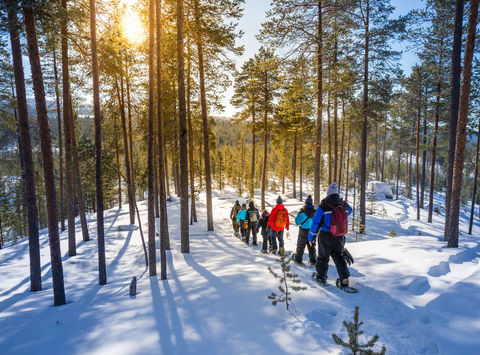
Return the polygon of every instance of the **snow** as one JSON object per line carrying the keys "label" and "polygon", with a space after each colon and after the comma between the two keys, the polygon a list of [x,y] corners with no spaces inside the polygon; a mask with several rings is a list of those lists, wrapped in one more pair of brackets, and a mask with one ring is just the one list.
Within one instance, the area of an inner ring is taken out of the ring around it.
{"label": "snow", "polygon": [[368,184],[367,190],[374,193],[376,200],[385,199],[392,199],[393,195],[392,191],[390,187],[387,183],[378,181],[369,181]]}
{"label": "snow", "polygon": [[[286,311],[283,303],[273,307],[266,296],[277,289],[278,283],[267,270],[268,265],[279,269],[278,257],[259,253],[260,247],[247,246],[233,236],[229,219],[230,209],[236,199],[243,200],[230,189],[213,192],[215,232],[206,232],[205,196],[201,194],[197,208],[199,220],[190,230],[190,254],[180,254],[178,198],[168,203],[169,223],[172,250],[167,252],[168,280],[147,276],[139,230],[118,230],[128,224],[128,208],[107,210],[105,218],[108,284],[98,286],[96,228],[93,214],[88,217],[92,241],[81,242],[80,226],[77,222],[78,256],[67,256],[67,231],[61,234],[67,306],[53,307],[47,231],[41,233],[41,258],[44,291],[34,293],[29,291],[29,261],[27,240],[0,250],[0,354],[273,354],[339,354],[343,350],[333,343],[331,333],[346,337],[343,321],[352,319],[355,305],[359,307],[366,339],[379,334],[378,351],[383,344],[391,354],[476,354],[480,345],[480,261],[479,224],[475,223],[473,236],[461,235],[459,248],[447,248],[442,236],[444,216],[434,214],[432,224],[425,223],[429,206],[421,210],[421,221],[416,221],[415,202],[405,199],[375,201],[377,211],[386,210],[368,216],[365,240],[356,242],[353,235],[348,237],[347,247],[356,260],[350,268],[352,284],[359,289],[359,294],[347,294],[332,285],[337,277],[334,265],[330,263],[328,288],[318,287],[311,278],[312,268],[291,266],[308,289],[291,295],[297,311]],[[285,205],[293,218],[302,204],[288,192]],[[298,228],[292,226],[289,238],[285,240],[286,250],[295,250]],[[147,202],[139,202],[144,232],[147,230]],[[137,296],[128,296],[130,279],[137,275]],[[273,205],[278,193],[270,192],[265,195],[270,209]],[[467,215],[462,214],[461,231],[465,231],[468,224]],[[440,205],[442,196],[438,195],[434,204]],[[398,236],[388,236],[393,228]]]}

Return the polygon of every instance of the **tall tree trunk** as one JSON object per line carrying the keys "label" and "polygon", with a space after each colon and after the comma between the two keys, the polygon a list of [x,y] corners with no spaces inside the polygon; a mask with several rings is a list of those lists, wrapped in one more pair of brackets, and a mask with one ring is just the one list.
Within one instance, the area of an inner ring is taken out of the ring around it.
{"label": "tall tree trunk", "polygon": [[440,102],[441,88],[441,82],[437,82],[437,93],[435,111],[435,121],[433,143],[432,148],[431,169],[430,180],[429,203],[428,219],[428,223],[432,223],[433,201],[435,186],[435,174],[436,152],[437,140],[439,121]]}
{"label": "tall tree trunk", "polygon": [[420,207],[421,209],[420,200],[420,186],[419,165],[420,143],[420,129],[421,123],[420,125],[421,119],[421,93],[419,89],[417,101],[418,102],[417,111],[417,118],[416,141],[416,164],[415,168],[416,176],[416,198],[417,216],[417,220],[420,220]]}
{"label": "tall tree trunk", "polygon": [[148,51],[148,65],[149,69],[148,74],[148,134],[147,163],[148,175],[147,179],[148,189],[148,249],[149,275],[154,277],[157,273],[156,266],[155,225],[154,206],[154,196],[154,148],[153,146],[155,141],[154,136],[154,47],[155,25],[154,21],[155,9],[155,0],[149,0],[148,17],[149,30]]}
{"label": "tall tree trunk", "polygon": [[473,219],[474,219],[475,203],[477,190],[478,172],[478,159],[480,143],[480,120],[479,123],[477,137],[477,141],[475,157],[475,164],[474,175],[473,190],[472,197],[471,212],[469,224],[469,229],[468,234],[472,235]]}
{"label": "tall tree trunk", "polygon": [[[207,231],[214,231],[213,221],[212,198],[211,176],[210,167],[210,154],[209,131],[209,127],[207,113],[207,108],[205,84],[204,71],[203,44],[201,29],[198,30],[197,37],[198,65],[200,80],[200,92],[201,104],[202,118],[204,149],[205,178],[206,188],[207,221]],[[200,25],[200,16],[199,1],[195,0],[194,5],[195,21],[199,27]]]}
{"label": "tall tree trunk", "polygon": [[402,149],[402,144],[399,144],[399,151],[397,169],[396,186],[396,200],[398,200],[399,192],[399,183],[400,173],[401,161]]}
{"label": "tall tree trunk", "polygon": [[351,128],[349,127],[348,139],[347,148],[347,153],[346,172],[346,176],[345,195],[345,199],[347,202],[348,198],[349,184],[349,179],[350,153],[351,132]]}
{"label": "tall tree trunk", "polygon": [[408,196],[407,196],[410,200],[412,197],[412,158],[413,160],[412,154],[413,154],[411,149],[409,153],[408,178]]}
{"label": "tall tree trunk", "polygon": [[118,193],[119,209],[123,208],[122,207],[122,192],[121,181],[120,166],[119,151],[118,142],[118,138],[117,131],[118,133],[117,120],[115,115],[114,117],[114,123],[115,141],[116,161],[117,168],[118,182]]}
{"label": "tall tree trunk", "polygon": [[261,206],[262,212],[265,208],[265,198],[266,180],[267,170],[268,138],[268,79],[265,73],[264,94],[264,115],[263,120],[264,142],[263,167],[262,172],[261,198]]}
{"label": "tall tree trunk", "polygon": [[314,183],[314,202],[316,205],[320,203],[320,171],[322,163],[321,151],[322,133],[322,122],[323,100],[323,42],[322,12],[322,0],[318,0],[317,5],[318,9],[317,38],[317,50],[316,54],[317,60],[317,116],[316,124],[315,145]]}
{"label": "tall tree trunk", "polygon": [[[335,12],[334,31],[334,47],[333,70],[334,83],[333,90],[333,98],[334,120],[333,130],[334,142],[334,153],[333,176],[333,181],[337,182],[339,181],[338,172],[338,107],[337,82],[337,59],[338,45],[337,22],[337,14],[338,8]],[[337,185],[340,187],[340,184]]]}
{"label": "tall tree trunk", "polygon": [[62,126],[60,96],[59,84],[58,71],[57,59],[56,42],[56,37],[53,43],[53,64],[54,70],[55,90],[56,104],[57,118],[58,132],[59,154],[59,182],[60,186],[59,189],[60,209],[60,213],[61,231],[65,231],[64,204],[64,182],[63,151]]}
{"label": "tall tree trunk", "polygon": [[379,178],[379,163],[378,144],[378,139],[379,141],[378,132],[378,125],[376,121],[375,123],[375,143],[374,141],[375,147],[375,178],[378,182]]}
{"label": "tall tree trunk", "polygon": [[125,80],[126,84],[127,102],[128,129],[129,152],[130,156],[131,174],[131,178],[133,196],[135,200],[135,193],[136,189],[135,180],[135,170],[134,166],[133,145],[133,140],[132,117],[132,113],[131,100],[130,89],[129,66],[127,55],[125,53]]}
{"label": "tall tree trunk", "polygon": [[66,180],[67,202],[67,217],[68,239],[68,252],[69,256],[76,256],[75,219],[75,199],[73,159],[71,125],[72,125],[73,117],[71,106],[69,70],[68,45],[68,27],[67,0],[61,0],[61,5],[63,13],[60,19],[61,43],[62,65],[62,92],[64,127],[65,146]]}
{"label": "tall tree trunk", "polygon": [[462,35],[463,29],[463,22],[464,0],[455,0],[455,11],[454,32],[451,64],[450,95],[451,99],[450,104],[449,140],[447,177],[446,182],[446,194],[445,205],[446,211],[444,235],[444,240],[447,241],[450,227],[450,213],[453,173],[455,154],[456,140],[457,126],[459,106],[460,90],[461,62]]}
{"label": "tall tree trunk", "polygon": [[26,30],[30,64],[33,83],[39,131],[40,136],[46,200],[48,215],[48,227],[51,259],[52,277],[54,296],[54,306],[66,304],[63,277],[63,270],[58,229],[57,205],[51,141],[47,107],[45,97],[43,78],[38,48],[38,41],[36,32],[33,8],[29,8],[24,8],[24,18]]}
{"label": "tall tree trunk", "polygon": [[383,182],[385,179],[384,175],[385,159],[386,146],[387,132],[387,117],[385,117],[384,126],[383,144],[382,153],[381,173],[381,181]]}
{"label": "tall tree trunk", "polygon": [[299,150],[300,148],[299,157],[299,193],[299,197],[300,201],[303,201],[303,136],[302,131],[300,131],[299,144]]}
{"label": "tall tree trunk", "polygon": [[296,199],[296,180],[297,160],[297,146],[298,142],[297,141],[298,135],[298,131],[296,128],[294,135],[293,153],[292,160],[292,197]]}
{"label": "tall tree trunk", "polygon": [[117,97],[119,105],[121,122],[123,142],[124,148],[124,161],[126,172],[125,176],[127,180],[127,193],[129,206],[129,210],[130,224],[135,224],[135,217],[134,196],[132,196],[131,185],[132,187],[131,175],[132,177],[131,170],[129,147],[127,133],[126,117],[125,112],[124,92],[123,79],[123,74],[120,74],[120,86],[117,79],[115,79],[115,84],[117,93]]}
{"label": "tall tree trunk", "polygon": [[102,119],[100,106],[99,85],[99,78],[96,33],[96,0],[90,0],[90,36],[91,42],[92,64],[93,92],[94,111],[95,131],[95,170],[96,192],[97,231],[99,267],[99,284],[103,285],[107,283],[104,234],[103,195],[102,162],[102,130],[101,123]]}
{"label": "tall tree trunk", "polygon": [[330,111],[331,105],[330,106],[331,100],[331,81],[329,80],[328,96],[327,101],[327,129],[328,151],[328,182],[329,184],[333,182],[333,178],[332,167],[332,147],[331,126],[331,115]]}
{"label": "tall tree trunk", "polygon": [[164,142],[164,151],[165,157],[164,157],[165,175],[165,180],[166,192],[169,197],[171,195],[170,188],[170,182],[168,168],[168,161],[166,145],[165,140]]}
{"label": "tall tree trunk", "polygon": [[340,153],[340,157],[338,171],[338,182],[339,192],[341,188],[342,176],[343,160],[344,152],[344,148],[345,128],[345,112],[344,101],[342,98],[342,126],[341,145],[340,143],[341,148]]}
{"label": "tall tree trunk", "polygon": [[251,168],[251,172],[250,176],[252,189],[251,193],[252,197],[254,195],[255,183],[255,163],[256,143],[256,131],[255,133],[256,125],[256,112],[254,104],[252,104],[252,155]]}
{"label": "tall tree trunk", "polygon": [[470,0],[470,12],[467,31],[466,47],[465,47],[463,71],[462,84],[462,88],[460,96],[459,111],[457,129],[454,166],[450,208],[450,227],[448,235],[448,247],[458,247],[459,223],[459,216],[461,192],[463,173],[463,168],[466,139],[466,130],[468,110],[469,99],[471,84],[472,64],[475,42],[476,28],[478,16],[478,8],[480,0]]}
{"label": "tall tree trunk", "polygon": [[[365,38],[364,61],[363,90],[363,117],[361,138],[360,171],[360,223],[362,226],[366,226],[366,194],[367,172],[366,174],[367,166],[367,139],[368,117],[368,80],[369,48],[369,26],[370,4],[370,0],[366,0],[367,5],[365,14],[366,18],[364,37]],[[359,232],[364,233],[364,227],[361,227]]]}
{"label": "tall tree trunk", "polygon": [[[187,152],[188,148],[187,137],[186,107],[185,96],[184,50],[183,36],[184,10],[183,0],[177,0],[177,59],[178,71],[177,75],[178,85],[179,127],[180,143],[180,162],[182,174],[180,174],[180,187],[181,191],[180,206],[181,251],[183,253],[189,253],[189,234],[188,211],[188,161]],[[202,118],[204,125],[204,135],[207,134],[204,138],[206,147],[205,151],[207,188],[207,221],[208,231],[213,230],[213,223],[211,199],[210,163],[209,158],[208,128],[205,93],[203,73],[203,53],[201,53],[201,37],[199,35],[199,70],[201,71],[200,80],[201,92],[203,87]],[[196,13],[198,17],[198,0],[196,2]]]}
{"label": "tall tree trunk", "polygon": [[[25,199],[27,210],[29,245],[30,269],[30,290],[34,292],[42,290],[41,267],[39,237],[38,214],[37,201],[35,187],[34,166],[32,154],[32,147],[31,142],[25,84],[20,38],[18,31],[19,25],[16,11],[8,10],[8,21],[14,72],[18,114],[19,148],[21,153],[21,157],[24,182]],[[3,236],[1,243],[3,245]]]}
{"label": "tall tree trunk", "polygon": [[426,152],[427,136],[426,138],[427,130],[427,122],[426,124],[427,116],[427,111],[426,106],[427,98],[427,94],[425,91],[425,107],[424,111],[423,128],[423,141],[422,146],[423,144],[422,157],[422,171],[421,192],[420,207],[424,209],[424,195],[425,191],[426,171]]}
{"label": "tall tree trunk", "polygon": [[192,122],[191,111],[191,52],[190,41],[191,37],[189,34],[187,41],[187,54],[188,58],[187,67],[187,118],[188,140],[189,171],[190,177],[190,186],[191,202],[190,222],[191,226],[194,222],[197,222],[196,206],[195,197],[195,173],[193,153],[194,147]]}
{"label": "tall tree trunk", "polygon": [[158,174],[159,196],[160,218],[160,246],[161,268],[161,280],[167,279],[166,250],[170,250],[167,209],[166,200],[165,177],[164,142],[164,130],[162,110],[162,56],[161,52],[162,40],[162,31],[161,0],[156,0],[156,20],[157,40],[156,44],[157,58],[157,117],[158,139]]}

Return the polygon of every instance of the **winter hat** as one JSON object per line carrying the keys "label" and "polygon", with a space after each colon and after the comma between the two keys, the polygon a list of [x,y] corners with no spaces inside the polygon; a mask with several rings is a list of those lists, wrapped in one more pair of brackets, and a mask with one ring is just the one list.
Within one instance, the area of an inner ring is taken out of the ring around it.
{"label": "winter hat", "polygon": [[282,198],[280,197],[282,196],[278,196],[277,200],[276,201],[277,204],[282,204],[283,202]]}
{"label": "winter hat", "polygon": [[246,204],[244,202],[241,207],[244,208],[246,208]]}
{"label": "winter hat", "polygon": [[265,209],[262,213],[262,217],[265,217],[269,215],[268,211],[266,210]]}
{"label": "winter hat", "polygon": [[333,194],[338,194],[338,186],[336,182],[334,182],[330,184],[328,188],[327,196],[329,196]]}
{"label": "winter hat", "polygon": [[235,203],[236,206],[240,206],[239,202],[237,199]]}
{"label": "winter hat", "polygon": [[254,203],[255,202],[251,201],[249,203],[249,208],[253,209],[254,207]]}
{"label": "winter hat", "polygon": [[305,204],[308,205],[313,205],[313,203],[312,196],[310,195],[308,195],[305,201]]}

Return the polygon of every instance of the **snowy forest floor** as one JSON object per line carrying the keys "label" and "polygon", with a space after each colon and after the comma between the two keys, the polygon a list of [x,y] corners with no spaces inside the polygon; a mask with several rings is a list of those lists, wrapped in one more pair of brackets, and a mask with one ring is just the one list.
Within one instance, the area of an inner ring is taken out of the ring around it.
{"label": "snowy forest floor", "polygon": [[[266,268],[270,265],[279,271],[278,257],[259,253],[261,246],[247,246],[234,236],[229,218],[230,209],[237,197],[233,190],[214,191],[213,197],[215,232],[206,232],[205,196],[201,195],[197,207],[199,219],[190,229],[190,254],[180,254],[178,199],[169,203],[168,210],[171,251],[167,251],[168,279],[163,281],[158,277],[149,277],[145,266],[139,231],[119,231],[118,226],[128,224],[128,207],[106,211],[105,218],[108,285],[98,286],[96,230],[94,214],[89,215],[91,242],[78,242],[77,257],[67,257],[67,231],[61,234],[67,306],[53,307],[48,237],[45,230],[41,234],[41,251],[43,291],[35,293],[29,292],[29,269],[28,240],[23,240],[0,251],[0,354],[269,354],[276,353],[305,354],[334,354],[343,352],[332,340],[331,333],[346,337],[343,321],[352,319],[355,305],[359,307],[366,339],[379,334],[379,345],[387,346],[387,354],[476,354],[480,345],[480,242],[480,225],[476,223],[472,237],[462,233],[459,249],[448,249],[443,241],[443,216],[434,216],[433,224],[426,223],[427,209],[422,210],[421,221],[416,221],[415,202],[406,199],[377,201],[377,209],[387,212],[367,216],[366,239],[356,242],[349,236],[347,246],[356,261],[351,268],[351,283],[359,289],[359,294],[347,294],[333,286],[337,274],[332,261],[329,270],[329,288],[318,287],[311,279],[312,268],[291,266],[308,289],[292,294],[296,312],[287,311],[283,303],[273,307],[266,296],[277,289],[278,283]],[[290,238],[286,240],[286,251],[295,251],[298,229],[291,218]],[[284,204],[294,217],[303,203],[287,196]],[[134,298],[128,295],[130,279],[134,276],[138,277],[137,294]],[[145,232],[147,229],[147,206],[144,200],[139,205]],[[269,192],[266,199],[272,208],[277,195]],[[465,233],[467,226],[466,215],[462,215],[460,230]],[[80,226],[77,222],[77,240],[81,239]],[[398,236],[388,236],[393,228]]]}

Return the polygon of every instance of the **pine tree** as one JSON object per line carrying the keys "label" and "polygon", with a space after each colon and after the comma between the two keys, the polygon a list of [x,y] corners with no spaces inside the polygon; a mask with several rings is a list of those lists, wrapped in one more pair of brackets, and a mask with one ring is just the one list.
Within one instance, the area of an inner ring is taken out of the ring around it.
{"label": "pine tree", "polygon": [[349,337],[348,342],[343,341],[338,335],[332,333],[332,337],[335,343],[352,351],[352,355],[382,355],[386,353],[386,349],[384,345],[379,353],[372,349],[375,345],[379,338],[377,334],[370,340],[365,344],[359,344],[359,338],[364,332],[360,328],[363,324],[363,322],[359,322],[359,307],[355,305],[355,309],[353,322],[344,321],[343,324],[347,331],[348,337]]}

